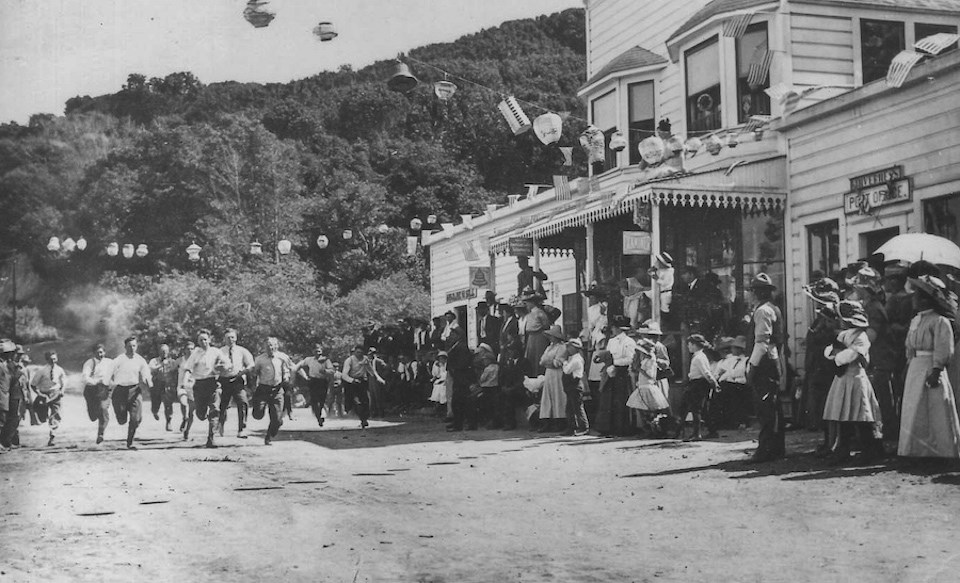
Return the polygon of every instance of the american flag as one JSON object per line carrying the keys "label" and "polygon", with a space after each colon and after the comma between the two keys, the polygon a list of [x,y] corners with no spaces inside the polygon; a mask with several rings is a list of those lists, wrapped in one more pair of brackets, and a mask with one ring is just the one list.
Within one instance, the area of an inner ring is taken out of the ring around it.
{"label": "american flag", "polygon": [[924,56],[924,54],[908,50],[904,50],[895,56],[889,67],[886,79],[887,86],[896,88],[901,87],[911,70]]}
{"label": "american flag", "polygon": [[755,89],[763,85],[767,80],[774,53],[770,51],[764,51],[759,57],[750,64],[747,82],[750,89]]}
{"label": "american flag", "polygon": [[746,13],[729,18],[723,22],[723,36],[726,37],[741,38],[749,25],[755,13]]}
{"label": "american flag", "polygon": [[567,175],[553,175],[553,181],[555,192],[555,200],[571,200],[572,195]]}

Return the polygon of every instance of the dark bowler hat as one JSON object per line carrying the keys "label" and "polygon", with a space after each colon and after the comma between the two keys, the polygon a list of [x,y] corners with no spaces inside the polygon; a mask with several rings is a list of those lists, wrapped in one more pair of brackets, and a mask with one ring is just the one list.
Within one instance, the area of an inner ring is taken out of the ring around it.
{"label": "dark bowler hat", "polygon": [[622,315],[618,315],[613,317],[611,325],[622,329],[631,327],[631,322],[629,317]]}

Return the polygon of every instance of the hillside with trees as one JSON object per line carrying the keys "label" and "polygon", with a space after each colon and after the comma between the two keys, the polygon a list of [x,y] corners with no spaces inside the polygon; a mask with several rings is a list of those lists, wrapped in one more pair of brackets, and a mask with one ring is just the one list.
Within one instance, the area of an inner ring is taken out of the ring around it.
{"label": "hillside with trees", "polygon": [[[410,50],[410,65],[421,84],[408,94],[396,93],[386,87],[395,61],[381,61],[356,71],[348,66],[284,84],[206,83],[185,71],[159,78],[135,71],[115,94],[69,98],[63,115],[35,114],[27,126],[4,124],[0,132],[0,245],[18,260],[21,283],[18,305],[35,305],[55,325],[67,325],[62,307],[78,294],[102,288],[142,298],[134,309],[134,326],[174,342],[190,331],[191,300],[205,297],[201,315],[221,312],[214,323],[228,326],[239,306],[248,312],[269,313],[289,341],[301,344],[338,335],[349,343],[359,322],[325,325],[348,315],[334,309],[352,295],[398,292],[421,294],[423,301],[370,317],[427,316],[426,265],[422,254],[407,257],[405,240],[410,219],[436,214],[441,222],[458,222],[461,214],[481,212],[488,203],[504,204],[507,194],[521,193],[526,182],[549,182],[552,174],[583,172],[584,160],[577,156],[574,168],[563,168],[557,146],[543,146],[531,132],[514,137],[496,107],[503,94],[585,118],[575,90],[584,80],[584,10],[572,9],[557,14],[510,22],[450,42]],[[90,243],[83,252],[47,251],[49,237],[83,237]],[[104,253],[110,242],[148,245],[148,255],[129,259]],[[452,78],[459,90],[446,102],[434,96],[433,83],[444,78],[443,70],[477,85]],[[569,118],[562,143],[574,145],[583,123]],[[294,252],[278,258],[273,250],[279,239],[290,240]],[[200,262],[188,262],[185,248],[196,242],[202,249]],[[252,241],[262,242],[263,256],[250,256]],[[9,276],[1,288],[8,307],[11,296]],[[330,245],[321,250],[314,241],[323,233]],[[9,330],[10,311],[6,308],[2,329]],[[245,331],[260,338],[265,331],[258,328]],[[528,107],[530,119],[544,111]],[[356,234],[348,241],[341,235],[346,229]]]}

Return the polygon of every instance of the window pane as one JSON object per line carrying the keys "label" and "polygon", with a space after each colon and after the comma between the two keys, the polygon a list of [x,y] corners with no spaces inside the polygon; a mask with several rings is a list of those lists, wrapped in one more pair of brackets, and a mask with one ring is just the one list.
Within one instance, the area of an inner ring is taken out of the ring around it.
{"label": "window pane", "polygon": [[637,147],[640,141],[652,135],[655,129],[655,106],[654,81],[631,84],[628,87],[628,97],[629,105],[628,109],[629,129],[628,143],[629,155],[629,164],[639,164],[641,158]]}
{"label": "window pane", "polygon": [[866,20],[861,20],[861,42],[863,83],[868,83],[878,79],[885,78],[890,64],[895,56],[905,48],[904,31],[904,23],[892,21]]}
{"label": "window pane", "polygon": [[685,56],[687,101],[687,112],[688,132],[702,132],[721,128],[720,101],[720,80],[718,44],[716,37],[687,52]]}
{"label": "window pane", "polygon": [[592,101],[592,124],[604,131],[616,127],[617,120],[616,109],[616,92],[612,91]]}
{"label": "window pane", "polygon": [[770,98],[763,90],[770,87],[769,76],[769,70],[772,53],[768,53],[768,39],[766,23],[760,23],[749,26],[744,36],[736,41],[737,55],[738,110],[738,121],[745,124],[751,115],[770,115]]}
{"label": "window pane", "polygon": [[960,238],[960,193],[953,194],[924,201],[923,208],[924,232],[944,237],[956,243]]}
{"label": "window pane", "polygon": [[818,272],[823,276],[832,277],[840,270],[839,253],[839,224],[837,220],[808,226],[808,280],[813,280],[814,272]]}
{"label": "window pane", "polygon": [[[940,33],[956,34],[958,29],[956,25],[940,24],[915,23],[915,40],[919,41],[929,36]],[[958,45],[956,43],[943,50],[940,54],[945,54],[957,49]]]}

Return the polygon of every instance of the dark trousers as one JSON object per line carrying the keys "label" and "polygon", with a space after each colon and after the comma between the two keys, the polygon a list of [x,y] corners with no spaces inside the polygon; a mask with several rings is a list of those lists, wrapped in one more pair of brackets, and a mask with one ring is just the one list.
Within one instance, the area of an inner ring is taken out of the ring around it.
{"label": "dark trousers", "polygon": [[499,427],[503,424],[500,416],[500,412],[502,408],[500,402],[503,398],[503,394],[499,386],[492,387],[483,387],[481,393],[477,399],[478,419],[482,422],[487,422],[495,427]]}
{"label": "dark trousers", "polygon": [[133,440],[137,428],[141,422],[142,396],[140,388],[136,385],[120,386],[115,387],[112,393],[112,401],[114,410],[117,420],[120,425],[126,424],[129,418],[127,441],[127,445],[132,445]]}
{"label": "dark trousers", "polygon": [[465,425],[469,428],[476,428],[477,424],[477,396],[471,392],[469,383],[463,382],[458,382],[454,376],[453,397],[453,419],[452,426],[457,429],[462,429]]}
{"label": "dark trousers", "polygon": [[868,376],[874,389],[881,410],[883,437],[889,439],[897,439],[899,432],[899,407],[894,393],[893,372],[889,370],[873,369],[868,372]]}
{"label": "dark trousers", "polygon": [[267,437],[272,438],[277,435],[282,424],[282,413],[284,405],[284,393],[281,386],[258,385],[254,394],[252,402],[254,419],[261,420],[264,416],[264,411],[268,412],[269,418],[269,423],[267,431]]}
{"label": "dark trousers", "polygon": [[629,435],[633,430],[630,421],[630,415],[626,403],[632,391],[631,382],[628,367],[624,366],[617,366],[615,376],[608,379],[599,393],[597,413],[595,419],[595,429],[603,435]]}
{"label": "dark trousers", "polygon": [[165,418],[168,423],[172,419],[173,411],[173,405],[176,400],[176,390],[165,387],[161,385],[156,385],[150,389],[151,411],[154,416],[158,415],[162,405]]}
{"label": "dark trousers", "polygon": [[355,382],[344,383],[344,408],[346,413],[355,410],[359,419],[363,422],[368,420],[370,412],[370,404],[368,386],[368,381],[365,379],[361,379]]}
{"label": "dark trousers", "polygon": [[579,431],[589,431],[589,425],[583,403],[583,394],[578,388],[565,386],[564,390],[566,397],[566,406],[565,410],[566,414],[568,430]]}
{"label": "dark trousers", "polygon": [[238,431],[244,431],[248,415],[248,406],[249,398],[246,391],[246,384],[243,377],[239,375],[232,378],[221,377],[220,381],[221,391],[221,405],[219,415],[219,422],[222,427],[226,423],[227,411],[232,400],[235,404],[237,409],[238,421]]}
{"label": "dark trousers", "polygon": [[97,385],[87,385],[84,390],[84,396],[87,408],[88,415],[90,420],[98,422],[98,436],[102,437],[109,422],[110,416],[110,401],[111,393],[109,388],[101,383]]}
{"label": "dark trousers", "polygon": [[751,375],[754,388],[754,405],[760,428],[758,439],[758,446],[753,458],[760,460],[774,459],[781,457],[785,454],[785,429],[778,396],[779,390],[779,369],[776,361],[765,355]]}
{"label": "dark trousers", "polygon": [[498,414],[503,427],[510,429],[515,429],[517,425],[516,420],[516,409],[526,405],[526,390],[522,387],[513,387],[501,388],[501,393],[497,403],[499,407]]}
{"label": "dark trousers", "polygon": [[705,378],[690,379],[681,400],[680,413],[679,417],[680,423],[680,432],[682,433],[686,417],[688,413],[692,413],[694,426],[694,434],[699,435],[701,431],[701,423],[704,408],[711,390],[710,384]]}
{"label": "dark trousers", "polygon": [[311,407],[318,421],[322,426],[323,420],[323,408],[326,402],[329,389],[329,380],[325,378],[310,378],[307,382]]}
{"label": "dark trousers", "polygon": [[196,405],[195,414],[201,420],[208,419],[208,442],[212,443],[213,437],[219,425],[219,415],[221,404],[221,397],[222,391],[217,378],[196,379],[193,390]]}
{"label": "dark trousers", "polygon": [[0,411],[4,418],[2,428],[0,428],[0,445],[7,447],[20,444],[19,435],[20,411],[21,399],[9,398],[8,411]]}

